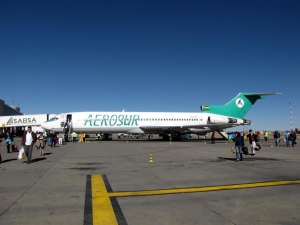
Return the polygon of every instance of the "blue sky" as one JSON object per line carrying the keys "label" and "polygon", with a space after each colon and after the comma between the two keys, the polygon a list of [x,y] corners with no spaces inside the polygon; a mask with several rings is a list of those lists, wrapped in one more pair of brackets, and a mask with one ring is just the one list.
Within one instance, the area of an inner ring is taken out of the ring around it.
{"label": "blue sky", "polygon": [[281,92],[280,96],[270,96],[257,102],[245,118],[252,120],[252,130],[283,130],[290,129],[291,123],[289,102],[292,101],[293,117],[293,127],[300,127],[299,101],[300,65],[300,1],[222,1],[154,1],[103,1],[27,1],[1,0],[0,5],[0,55],[1,97],[7,104],[19,106],[24,114],[54,113],[80,111],[138,111],[179,112],[198,112],[200,104],[224,104],[241,92]]}

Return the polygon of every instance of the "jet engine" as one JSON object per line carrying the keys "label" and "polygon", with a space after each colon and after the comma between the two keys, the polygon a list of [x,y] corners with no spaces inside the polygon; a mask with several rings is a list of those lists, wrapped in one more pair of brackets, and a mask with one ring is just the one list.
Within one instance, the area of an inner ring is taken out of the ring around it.
{"label": "jet engine", "polygon": [[245,125],[251,125],[251,120],[249,120],[243,119],[244,126]]}
{"label": "jet engine", "polygon": [[222,116],[217,116],[217,115],[215,116],[209,116],[208,119],[208,123],[214,124],[219,123],[236,123],[237,121],[237,119],[233,118],[226,117]]}

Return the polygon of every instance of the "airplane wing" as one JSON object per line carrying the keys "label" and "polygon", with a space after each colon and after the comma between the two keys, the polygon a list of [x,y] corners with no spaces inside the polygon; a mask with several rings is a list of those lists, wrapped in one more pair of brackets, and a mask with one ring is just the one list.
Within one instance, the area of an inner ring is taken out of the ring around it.
{"label": "airplane wing", "polygon": [[155,133],[155,132],[159,133],[168,132],[172,130],[174,132],[184,133],[188,133],[192,131],[194,129],[201,129],[209,131],[210,130],[212,131],[217,130],[221,130],[233,127],[240,125],[241,124],[224,123],[221,123],[217,124],[205,124],[201,125],[185,126],[143,126],[139,128],[144,131],[146,133]]}

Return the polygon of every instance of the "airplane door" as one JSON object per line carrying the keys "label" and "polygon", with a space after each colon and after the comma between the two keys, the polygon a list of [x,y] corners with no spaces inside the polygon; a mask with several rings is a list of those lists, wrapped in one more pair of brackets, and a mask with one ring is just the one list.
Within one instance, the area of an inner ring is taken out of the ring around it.
{"label": "airplane door", "polygon": [[66,114],[60,114],[60,123],[61,127],[64,127],[65,126],[66,118]]}
{"label": "airplane door", "polygon": [[200,125],[204,124],[203,117],[199,116],[198,119],[199,125]]}

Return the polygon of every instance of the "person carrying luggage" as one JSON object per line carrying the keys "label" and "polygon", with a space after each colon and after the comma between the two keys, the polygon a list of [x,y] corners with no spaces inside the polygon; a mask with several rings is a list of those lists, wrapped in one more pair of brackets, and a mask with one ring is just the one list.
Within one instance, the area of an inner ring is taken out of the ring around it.
{"label": "person carrying luggage", "polygon": [[235,132],[235,136],[231,139],[235,142],[235,148],[236,158],[236,162],[239,162],[240,160],[240,156],[242,149],[244,145],[244,140],[240,133],[241,132]]}
{"label": "person carrying luggage", "polygon": [[257,137],[257,135],[253,133],[251,129],[249,131],[249,135],[248,133],[247,137],[251,146],[252,154],[253,157],[255,155],[255,151],[256,143],[258,142]]}

